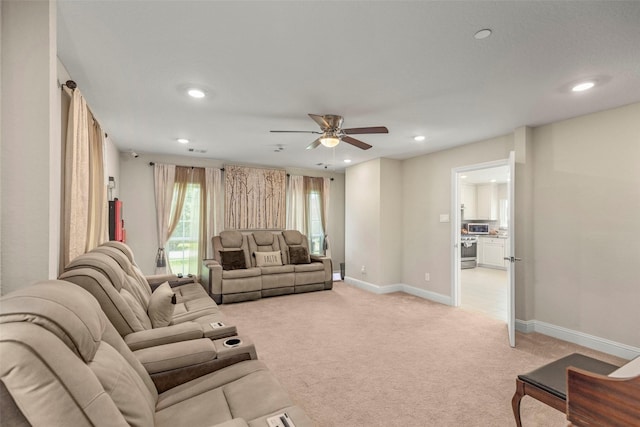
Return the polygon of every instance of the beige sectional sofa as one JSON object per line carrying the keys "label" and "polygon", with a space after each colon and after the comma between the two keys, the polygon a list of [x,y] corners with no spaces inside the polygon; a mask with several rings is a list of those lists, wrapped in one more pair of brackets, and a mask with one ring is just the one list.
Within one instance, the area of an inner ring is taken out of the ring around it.
{"label": "beige sectional sofa", "polygon": [[258,299],[264,297],[296,293],[333,289],[332,259],[322,256],[310,255],[307,238],[297,230],[257,230],[249,231],[227,230],[212,238],[215,259],[208,259],[203,261],[201,276],[202,283],[216,303],[227,303]]}
{"label": "beige sectional sofa", "polygon": [[[201,370],[196,377],[182,377],[179,369],[173,372],[172,385],[159,390],[150,373],[156,369],[151,365],[143,363],[125,343],[90,293],[81,288],[62,281],[45,281],[8,294],[0,299],[0,408],[2,425],[31,426],[90,426],[253,427],[273,427],[273,419],[285,418],[297,427],[310,427],[314,424],[299,407],[295,406],[285,390],[260,360],[245,360],[221,368]],[[203,339],[171,344],[170,348],[156,347],[154,353],[165,354],[164,363],[172,361],[176,346],[187,345],[182,353],[185,364],[198,364],[201,355],[194,343],[211,344],[211,340]]]}
{"label": "beige sectional sofa", "polygon": [[104,246],[77,257],[68,264],[58,279],[75,284],[89,291],[97,300],[110,321],[132,350],[180,341],[202,338],[208,338],[213,340],[236,335],[237,329],[225,320],[217,305],[199,283],[184,284],[170,288],[169,292],[175,295],[175,304],[171,304],[167,320],[159,325],[153,311],[152,304],[160,288],[152,291],[143,276],[129,275],[133,268],[127,257],[113,247]]}

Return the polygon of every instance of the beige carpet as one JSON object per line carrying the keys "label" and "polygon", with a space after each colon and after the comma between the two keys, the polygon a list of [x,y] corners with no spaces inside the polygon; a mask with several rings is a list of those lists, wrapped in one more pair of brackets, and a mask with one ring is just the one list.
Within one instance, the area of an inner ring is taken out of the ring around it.
{"label": "beige carpet", "polygon": [[[515,426],[510,404],[517,375],[576,351],[621,365],[623,360],[538,334],[517,334],[517,349],[508,347],[506,324],[478,313],[442,305],[403,293],[377,295],[337,281],[334,290],[269,298],[256,301],[222,306],[222,312],[245,334],[255,342],[259,358],[269,366],[297,404],[305,409],[318,426]],[[522,402],[523,426],[567,426],[564,415],[527,396]]]}

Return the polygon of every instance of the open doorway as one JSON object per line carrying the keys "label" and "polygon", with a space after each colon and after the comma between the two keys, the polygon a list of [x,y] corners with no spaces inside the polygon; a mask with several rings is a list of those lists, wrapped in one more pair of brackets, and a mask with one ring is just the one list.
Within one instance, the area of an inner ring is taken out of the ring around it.
{"label": "open doorway", "polygon": [[460,304],[462,308],[479,312],[507,323],[507,290],[508,284],[506,255],[508,251],[508,191],[509,171],[508,166],[492,167],[458,173],[458,185],[461,190],[460,194],[461,225]]}
{"label": "open doorway", "polygon": [[452,284],[453,305],[479,312],[507,323],[511,346],[515,345],[513,304],[514,296],[512,259],[513,237],[513,161],[512,156],[508,159],[456,168],[452,169],[452,239],[453,243]]}

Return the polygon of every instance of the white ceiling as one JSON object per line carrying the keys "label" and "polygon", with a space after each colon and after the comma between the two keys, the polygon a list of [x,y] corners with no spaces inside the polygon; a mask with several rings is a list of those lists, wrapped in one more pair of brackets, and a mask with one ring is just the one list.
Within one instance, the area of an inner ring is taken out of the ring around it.
{"label": "white ceiling", "polygon": [[[58,1],[58,56],[80,88],[103,127],[121,151],[188,155],[218,159],[231,163],[310,168],[324,162],[336,170],[344,169],[343,159],[353,159],[353,164],[379,157],[402,159],[508,133],[523,125],[534,126],[640,101],[640,1],[167,1]],[[342,142],[336,149],[304,150],[316,137],[310,134],[273,134],[269,130],[319,130],[306,113],[343,115],[344,127],[387,126],[390,134],[357,136],[374,147],[366,152]],[[568,88],[583,79],[595,79],[599,84],[589,92],[573,93]],[[185,96],[184,89],[192,85],[204,88],[209,95],[200,101]],[[475,40],[474,34],[485,27],[494,32],[487,40]],[[188,146],[175,142],[180,136],[193,140]],[[414,142],[413,135],[426,135],[425,142]],[[188,153],[189,148],[207,153]]]}

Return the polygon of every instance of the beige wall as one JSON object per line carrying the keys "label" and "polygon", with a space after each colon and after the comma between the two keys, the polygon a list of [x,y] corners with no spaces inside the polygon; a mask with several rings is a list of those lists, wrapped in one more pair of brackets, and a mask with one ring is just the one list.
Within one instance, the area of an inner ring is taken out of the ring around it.
{"label": "beige wall", "polygon": [[[640,281],[637,267],[640,263],[640,252],[634,249],[634,238],[640,213],[640,169],[637,165],[640,154],[640,104],[634,104],[532,129],[523,127],[508,135],[402,161],[397,165],[378,159],[351,167],[346,172],[346,240],[347,276],[374,285],[400,283],[447,297],[451,296],[451,223],[439,223],[439,214],[451,212],[451,169],[458,167],[507,158],[511,150],[516,150],[516,255],[524,259],[516,265],[516,318],[523,320],[533,320],[540,324],[601,338],[637,348],[640,344],[640,334],[636,325],[640,324]],[[402,219],[396,222],[386,208],[398,202],[397,193],[390,191],[394,185],[401,190]],[[399,225],[403,235],[399,250],[383,236],[393,236]],[[392,277],[397,253],[401,254],[402,277]],[[398,166],[402,177],[395,181],[384,178],[393,177]],[[367,275],[359,274],[361,265],[367,265]],[[431,281],[425,281],[424,274],[429,272]]]}
{"label": "beige wall", "polygon": [[[345,190],[345,226],[346,274],[349,278],[380,286],[397,284],[401,282],[402,236],[402,196],[399,190],[402,186],[402,161],[380,158],[347,168]],[[364,274],[361,267],[365,268]]]}
{"label": "beige wall", "polygon": [[[379,254],[380,250],[380,167],[381,159],[376,159],[347,168],[345,176],[345,244],[346,276],[372,283],[380,284]],[[361,271],[364,266],[365,272]]]}
{"label": "beige wall", "polygon": [[[449,214],[452,220],[451,205],[451,174],[453,168],[508,158],[510,152],[513,148],[513,139],[512,134],[488,140],[405,160],[402,167],[403,244],[402,283],[449,297],[451,296],[451,257],[452,253],[451,222],[440,223],[439,214]],[[425,281],[425,273],[429,273],[430,281]]]}
{"label": "beige wall", "polygon": [[401,284],[402,271],[403,247],[403,225],[402,192],[398,190],[403,187],[402,176],[402,162],[398,160],[380,159],[380,239],[379,258],[380,272],[379,285]]}
{"label": "beige wall", "polygon": [[[133,158],[126,152],[120,154],[120,168],[119,197],[123,202],[123,215],[127,237],[127,241],[136,255],[136,260],[145,274],[153,274],[155,269],[155,257],[157,249],[155,202],[154,197],[153,167],[149,166],[149,162],[154,162],[203,167],[224,167],[224,162],[219,160],[140,153],[140,158]],[[299,175],[332,177],[329,222],[328,226],[331,245],[331,253],[334,265],[334,271],[339,271],[339,263],[344,261],[344,174],[292,168],[286,169],[287,173]]]}
{"label": "beige wall", "polygon": [[1,261],[2,265],[1,292],[5,293],[28,285],[34,281],[57,277],[59,247],[61,191],[60,93],[57,87],[56,38],[56,12],[55,3],[43,2],[3,1],[0,6],[2,10],[1,40],[2,68],[2,101],[1,192]]}
{"label": "beige wall", "polygon": [[640,103],[552,124],[534,129],[534,182],[533,199],[534,205],[535,289],[534,316],[536,320],[635,346],[640,346],[640,276],[640,252],[637,248],[636,239],[640,208]]}

